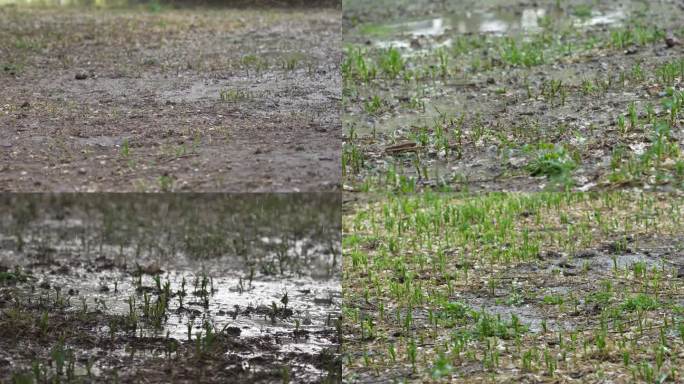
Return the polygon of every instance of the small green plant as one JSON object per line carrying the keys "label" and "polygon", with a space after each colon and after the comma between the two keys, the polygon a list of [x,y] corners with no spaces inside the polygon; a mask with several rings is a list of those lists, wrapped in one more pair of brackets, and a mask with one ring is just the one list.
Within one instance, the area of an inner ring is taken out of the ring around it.
{"label": "small green plant", "polygon": [[64,347],[63,341],[62,343],[61,341],[55,344],[51,350],[51,358],[55,364],[55,368],[58,375],[64,375],[64,368],[67,357],[67,351]]}
{"label": "small green plant", "polygon": [[412,338],[409,342],[407,349],[407,356],[410,363],[414,372],[416,371],[417,351],[417,346],[414,340]]}
{"label": "small green plant", "polygon": [[345,59],[341,65],[342,76],[345,83],[349,83],[353,80],[358,80],[363,83],[367,83],[376,78],[377,74],[377,69],[373,63],[369,60],[367,60],[366,51],[359,48],[349,47],[345,49]]}
{"label": "small green plant", "polygon": [[342,169],[343,175],[352,174],[358,174],[364,167],[365,161],[365,157],[362,151],[358,146],[349,143],[343,144],[342,159]]}
{"label": "small green plant", "polygon": [[249,54],[242,57],[239,62],[240,66],[246,70],[249,77],[249,70],[254,69],[258,73],[268,69],[269,67],[269,62],[263,57],[251,54]]}
{"label": "small green plant", "polygon": [[571,183],[570,174],[578,165],[562,145],[544,145],[536,152],[536,156],[526,167],[531,176],[544,176],[558,180],[562,180],[566,183]]}
{"label": "small green plant", "polygon": [[288,366],[286,365],[284,365],[281,370],[282,382],[284,384],[289,384],[291,380],[290,370]]}
{"label": "small green plant", "polygon": [[12,373],[11,382],[13,384],[33,384],[35,383],[33,374],[29,372],[14,372],[16,373]]}
{"label": "small green plant", "polygon": [[666,63],[656,69],[656,75],[659,81],[665,86],[669,87],[674,86],[677,78],[681,81],[684,77],[684,59],[679,59],[674,61]]}
{"label": "small green plant", "polygon": [[300,55],[296,54],[294,54],[286,57],[282,59],[282,69],[288,71],[295,71],[300,61]]}
{"label": "small green plant", "polygon": [[405,64],[400,52],[394,47],[390,47],[390,48],[386,50],[380,58],[380,68],[389,78],[393,79],[399,76],[399,75],[404,68]]}
{"label": "small green plant", "polygon": [[49,324],[48,312],[44,311],[39,320],[38,326],[43,337],[47,336],[48,332]]}
{"label": "small green plant", "polygon": [[439,379],[444,377],[448,377],[453,373],[454,368],[449,360],[444,354],[440,354],[434,363],[431,369],[431,375],[433,379]]}
{"label": "small green plant", "polygon": [[383,107],[384,104],[382,100],[379,96],[375,95],[369,100],[364,103],[364,109],[367,113],[371,115],[375,115],[379,113]]}
{"label": "small green plant", "polygon": [[625,116],[621,115],[619,115],[617,119],[617,123],[618,131],[619,131],[621,135],[625,135],[628,131]]}
{"label": "small green plant", "polygon": [[545,304],[552,305],[559,305],[563,304],[563,297],[559,295],[546,295],[548,296],[544,296],[543,301]]}
{"label": "small green plant", "polygon": [[628,113],[630,121],[630,127],[633,129],[637,129],[639,121],[636,106],[634,102],[633,102],[629,104],[629,109]]}
{"label": "small green plant", "polygon": [[130,148],[129,144],[128,139],[124,139],[122,144],[120,152],[121,152],[121,156],[124,158],[128,158],[130,155]]}
{"label": "small green plant", "polygon": [[168,175],[164,174],[166,175],[161,175],[158,179],[158,183],[160,191],[165,192],[169,192],[173,190],[174,182],[174,180],[172,176]]}
{"label": "small green plant", "polygon": [[622,309],[629,311],[643,311],[654,310],[658,308],[659,304],[657,300],[653,297],[649,295],[645,294],[637,294],[639,295],[629,297],[625,300],[621,306]]}
{"label": "small green plant", "polygon": [[162,11],[163,7],[159,0],[151,0],[148,4],[148,8],[149,12],[154,13],[158,13]]}
{"label": "small green plant", "polygon": [[589,4],[579,4],[573,7],[573,14],[578,17],[584,19],[591,17],[592,13],[592,6]]}
{"label": "small green plant", "polygon": [[541,43],[537,41],[526,41],[520,42],[512,38],[508,38],[503,41],[500,50],[501,56],[501,60],[511,66],[519,66],[530,67],[540,65],[545,63],[543,47]]}
{"label": "small green plant", "polygon": [[225,102],[238,102],[250,100],[252,98],[251,94],[246,91],[237,89],[226,89],[219,92],[220,99]]}

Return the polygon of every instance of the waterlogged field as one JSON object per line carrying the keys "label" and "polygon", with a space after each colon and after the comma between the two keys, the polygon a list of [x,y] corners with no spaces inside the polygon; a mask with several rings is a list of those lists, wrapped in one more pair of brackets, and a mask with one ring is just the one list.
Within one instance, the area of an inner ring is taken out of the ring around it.
{"label": "waterlogged field", "polygon": [[681,195],[615,192],[606,193],[460,194],[435,194],[429,192],[418,196],[370,197],[347,202],[343,219],[343,319],[344,381],[351,383],[397,382],[538,383],[648,383],[683,382],[684,351],[684,224],[682,213],[684,200]]}
{"label": "waterlogged field", "polygon": [[339,347],[341,289],[340,204],[339,194],[304,194],[296,195],[4,195],[0,201],[0,382],[17,383],[149,382],[154,383],[183,382],[223,383],[233,382],[286,383],[340,382],[341,370]]}
{"label": "waterlogged field", "polygon": [[[152,191],[235,192],[328,191],[340,189],[340,162],[341,128],[339,112],[340,90],[340,10],[333,7],[325,8],[312,1],[307,7],[253,8],[226,8],[226,2],[212,2],[218,6],[175,8],[159,1],[44,1],[0,1],[0,156],[0,191],[106,191],[121,192]],[[73,4],[94,4],[100,7],[57,7],[48,4]]]}
{"label": "waterlogged field", "polygon": [[682,2],[596,1],[563,0],[533,3],[518,1],[366,1],[348,0],[344,2],[343,32],[344,56],[342,67],[344,148],[342,158],[345,189],[351,191],[413,191],[422,190],[459,191],[536,191],[546,189],[606,190],[621,187],[664,190],[681,187],[684,176],[684,161],[681,151],[684,65],[681,40],[684,34],[681,23],[684,12]]}

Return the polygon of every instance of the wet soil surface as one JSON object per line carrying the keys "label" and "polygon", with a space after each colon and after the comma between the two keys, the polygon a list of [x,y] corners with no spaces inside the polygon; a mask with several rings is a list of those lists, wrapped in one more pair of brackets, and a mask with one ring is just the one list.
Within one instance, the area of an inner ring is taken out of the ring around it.
{"label": "wet soil surface", "polygon": [[0,382],[232,382],[339,382],[341,373],[338,335],[340,311],[339,194],[310,195],[297,196],[206,196],[130,195],[125,197],[79,196],[16,196],[2,200],[3,218],[0,245]]}
{"label": "wet soil surface", "polygon": [[347,204],[343,225],[344,237],[343,317],[344,381],[351,383],[402,382],[535,383],[581,383],[682,382],[684,351],[684,291],[684,229],[681,222],[682,197],[673,195],[605,193],[601,194],[508,194],[454,195],[450,194],[381,198],[371,196]]}
{"label": "wet soil surface", "polygon": [[587,190],[626,187],[666,190],[682,187],[684,164],[681,154],[681,82],[684,74],[681,18],[684,14],[684,4],[678,1],[652,2],[568,2],[541,4],[520,1],[454,2],[429,1],[409,2],[400,1],[388,8],[383,2],[346,2],[343,23],[345,51],[343,70],[344,184],[349,191],[386,190],[413,191],[422,189],[532,191],[563,188]]}
{"label": "wet soil surface", "polygon": [[4,6],[0,8],[0,99],[1,191],[26,191],[323,191],[340,189],[339,157],[341,142],[341,126],[339,118],[340,11],[333,8],[304,9],[154,8],[143,7],[110,9]]}

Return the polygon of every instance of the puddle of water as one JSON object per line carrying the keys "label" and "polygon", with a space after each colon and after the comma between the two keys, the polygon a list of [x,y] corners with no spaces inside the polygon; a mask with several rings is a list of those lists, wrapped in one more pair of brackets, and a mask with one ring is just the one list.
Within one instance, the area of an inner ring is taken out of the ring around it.
{"label": "puddle of water", "polygon": [[433,18],[435,19],[424,20],[399,24],[393,27],[398,31],[401,31],[409,33],[414,37],[421,36],[436,36],[444,34],[446,30],[444,18]]}
{"label": "puddle of water", "polygon": [[[172,270],[160,277],[162,284],[169,283],[173,297],[169,301],[168,317],[160,329],[146,328],[145,333],[150,337],[163,337],[167,335],[178,340],[188,340],[188,323],[192,324],[192,339],[202,329],[206,320],[219,330],[232,326],[240,329],[239,337],[248,339],[269,336],[281,338],[281,352],[299,351],[315,354],[331,346],[329,338],[320,336],[321,332],[332,331],[339,315],[340,283],[338,279],[318,280],[307,278],[261,278],[248,282],[246,277],[210,277],[212,292],[205,304],[201,298],[192,293],[201,275],[190,271]],[[74,312],[100,310],[110,314],[126,316],[130,314],[130,299],[134,300],[136,310],[142,315],[145,291],[151,303],[156,302],[155,283],[151,276],[143,276],[140,281],[144,290],[137,285],[136,278],[127,273],[114,270],[110,271],[90,272],[82,267],[65,274],[56,274],[54,269],[44,269],[34,270],[39,296],[54,296],[58,287],[61,293],[69,295]],[[274,302],[279,309],[283,307],[282,299],[287,292],[287,308],[292,310],[291,316],[270,318]],[[301,339],[292,336],[295,329],[303,330]],[[182,291],[184,286],[187,295],[182,298],[177,293]]]}
{"label": "puddle of water", "polygon": [[[383,48],[394,47],[400,49],[410,49],[416,47],[412,42],[419,38],[437,39],[442,36],[452,33],[463,34],[479,33],[500,35],[512,32],[521,32],[525,33],[536,32],[542,29],[541,20],[548,17],[555,21],[567,17],[575,27],[587,27],[612,24],[619,24],[626,16],[623,10],[615,10],[605,13],[593,11],[591,16],[583,18],[575,16],[568,16],[557,8],[548,9],[544,8],[526,8],[520,11],[505,9],[494,11],[477,10],[473,11],[467,11],[457,14],[427,19],[408,21],[384,25],[370,29],[380,31],[391,39],[380,39],[375,42],[376,47]],[[453,40],[448,39],[434,42],[428,46],[433,49],[442,46],[449,46]]]}
{"label": "puddle of water", "polygon": [[624,11],[620,10],[616,10],[605,13],[601,13],[597,11],[593,11],[591,17],[584,19],[579,18],[575,20],[575,25],[578,26],[585,27],[603,25],[608,25],[612,24],[619,25],[626,17]]}
{"label": "puddle of water", "polygon": [[510,322],[512,318],[512,314],[516,316],[522,325],[526,326],[528,331],[532,333],[538,333],[542,331],[545,320],[549,329],[562,329],[569,330],[574,328],[572,321],[560,319],[549,318],[541,306],[527,304],[518,306],[506,305],[498,303],[491,299],[473,296],[471,297],[464,297],[462,300],[475,311],[480,312],[484,312],[492,316],[496,316],[500,317],[502,321]]}
{"label": "puddle of water", "polygon": [[601,255],[590,262],[591,267],[598,269],[598,270],[609,271],[615,268],[624,269],[632,268],[635,263],[644,263],[650,268],[661,265],[659,259],[642,254],[624,254],[622,255],[617,255],[614,259],[610,256]]}
{"label": "puddle of water", "polygon": [[549,318],[538,308],[527,305],[519,307],[515,307],[499,305],[491,305],[483,304],[480,306],[476,306],[473,308],[479,311],[484,311],[495,316],[500,316],[503,321],[511,321],[512,315],[514,315],[519,319],[521,324],[525,325],[530,333],[540,333],[543,329],[543,323],[546,319],[548,329],[557,329],[572,330],[574,327],[572,323],[568,321],[558,321],[552,318]]}
{"label": "puddle of water", "polygon": [[[123,200],[111,195],[106,202],[97,197],[55,196],[48,198],[17,196],[0,204],[0,265],[0,271],[19,268],[31,275],[28,281],[19,283],[10,290],[24,302],[55,303],[67,313],[100,316],[90,335],[113,341],[116,356],[133,356],[140,361],[164,355],[169,338],[184,342],[206,336],[208,327],[236,343],[227,345],[227,361],[239,361],[235,354],[248,354],[254,370],[293,363],[298,374],[316,378],[326,372],[320,366],[321,356],[330,356],[337,347],[336,325],[340,316],[341,288],[339,268],[339,230],[325,224],[332,214],[325,209],[339,206],[336,199],[325,196],[292,197],[278,195],[263,197],[249,195],[224,198],[202,195],[145,197],[132,195]],[[79,359],[90,355],[92,351],[80,349],[81,345],[65,346],[74,348]],[[160,305],[163,309],[161,316],[155,316],[153,311]],[[97,364],[107,364],[105,360],[98,353]],[[136,330],[120,328],[132,323]],[[108,367],[100,365],[93,368],[106,371]],[[20,241],[15,233],[23,233]]]}
{"label": "puddle of water", "polygon": [[121,146],[126,139],[121,137],[101,136],[96,137],[77,138],[78,144],[85,146],[110,147],[117,147]]}

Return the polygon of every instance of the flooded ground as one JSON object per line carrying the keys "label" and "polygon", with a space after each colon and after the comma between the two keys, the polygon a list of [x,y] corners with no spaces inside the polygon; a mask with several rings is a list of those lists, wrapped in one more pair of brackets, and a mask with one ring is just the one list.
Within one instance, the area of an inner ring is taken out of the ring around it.
{"label": "flooded ground", "polygon": [[[2,161],[0,168],[0,191],[133,191],[270,191],[330,191],[340,189],[339,163],[341,142],[339,65],[341,61],[340,34],[340,9],[332,7],[227,8],[214,6],[194,7],[169,6],[157,1],[125,6],[123,1],[93,1],[94,7],[23,5],[24,1],[0,2],[0,111],[0,141]],[[58,4],[72,5],[82,3],[65,1]]]}
{"label": "flooded ground", "polygon": [[225,382],[302,383],[339,382],[342,364],[339,357],[340,279],[340,202],[339,193],[289,195],[2,195],[0,246],[0,382],[24,383],[43,382]]}
{"label": "flooded ground", "polygon": [[684,160],[681,156],[682,80],[684,73],[681,18],[684,14],[682,2],[607,1],[603,2],[567,1],[533,3],[518,1],[455,2],[429,1],[366,2],[351,0],[344,2],[343,123],[344,135],[343,168],[346,191],[413,191],[430,189],[444,191],[537,191],[547,189],[605,190],[622,187],[663,190],[681,187],[684,176]]}
{"label": "flooded ground", "polygon": [[684,356],[684,229],[681,215],[684,202],[681,195],[631,192],[580,193],[428,194],[391,197],[354,195],[345,203],[343,248],[344,258],[343,287],[343,381],[350,383],[402,382],[406,383],[447,382],[488,383],[682,383]]}

